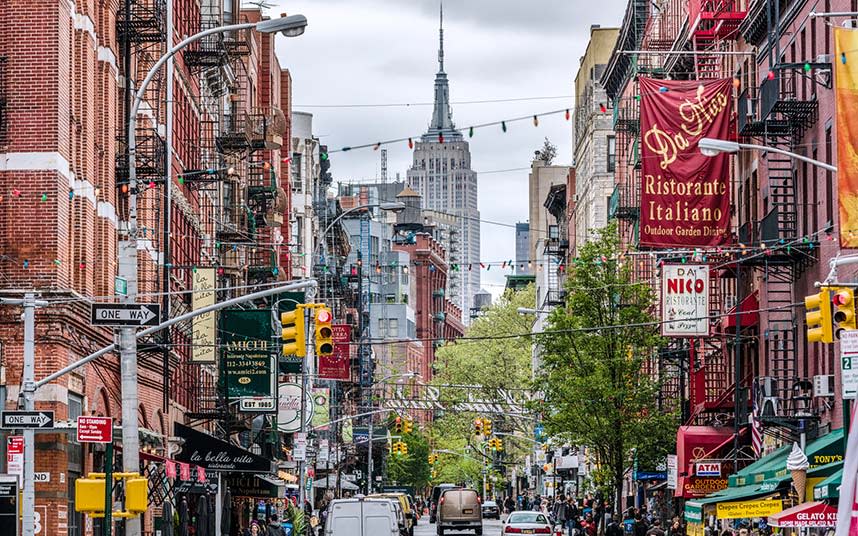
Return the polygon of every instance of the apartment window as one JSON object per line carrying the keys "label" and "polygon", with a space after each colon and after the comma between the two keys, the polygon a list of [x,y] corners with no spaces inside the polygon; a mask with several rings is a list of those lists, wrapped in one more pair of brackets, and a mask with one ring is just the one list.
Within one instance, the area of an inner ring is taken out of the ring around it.
{"label": "apartment window", "polygon": [[387,337],[387,320],[384,318],[379,318],[378,325],[378,337],[382,338],[382,339]]}
{"label": "apartment window", "polygon": [[388,321],[388,332],[390,337],[398,337],[398,318],[389,318]]}
{"label": "apartment window", "polygon": [[301,153],[293,153],[290,165],[292,185],[292,190],[296,192],[302,192],[301,169],[302,161],[302,157]]}
{"label": "apartment window", "polygon": [[[805,236],[813,232],[810,228],[811,220],[810,214],[813,209],[813,203],[811,202],[811,198],[809,184],[808,164],[806,162],[802,162],[801,167],[801,175],[802,187],[800,195],[803,200],[801,204],[802,210],[802,222],[801,233]],[[813,188],[815,194],[815,184]]]}
{"label": "apartment window", "polygon": [[607,136],[607,172],[612,173],[615,171],[616,165],[616,140],[614,136]]}

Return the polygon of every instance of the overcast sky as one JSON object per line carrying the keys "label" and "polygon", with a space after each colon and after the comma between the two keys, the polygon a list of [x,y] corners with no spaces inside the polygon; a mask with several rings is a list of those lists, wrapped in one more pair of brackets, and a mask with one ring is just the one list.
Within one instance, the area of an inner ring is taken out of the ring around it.
{"label": "overcast sky", "polygon": [[[332,149],[399,137],[418,136],[425,131],[431,116],[431,106],[367,108],[322,108],[309,105],[421,103],[432,102],[438,43],[438,0],[267,0],[275,6],[267,11],[272,17],[284,12],[305,14],[310,22],[304,35],[295,39],[277,38],[277,52],[283,67],[292,70],[294,109],[314,113],[314,134]],[[588,43],[590,25],[619,26],[627,0],[448,0],[444,3],[445,69],[448,74],[452,102],[571,95],[579,61]],[[506,135],[498,128],[477,130],[471,142],[472,165],[479,178],[479,206],[482,219],[509,225],[481,224],[481,259],[487,262],[514,259],[514,222],[527,220],[528,209],[527,170],[479,174],[484,172],[528,167],[536,150],[546,136],[559,147],[556,163],[572,163],[571,124],[561,114],[541,119],[537,129],[530,120],[508,124]],[[453,105],[453,120],[461,130],[471,125],[573,107],[572,98],[518,102]],[[366,181],[378,178],[380,153],[369,149],[331,154],[332,172],[337,181]],[[405,143],[388,146],[388,177],[404,176],[411,162],[411,152]],[[483,287],[496,295],[503,289],[504,272],[496,267],[482,274]]]}

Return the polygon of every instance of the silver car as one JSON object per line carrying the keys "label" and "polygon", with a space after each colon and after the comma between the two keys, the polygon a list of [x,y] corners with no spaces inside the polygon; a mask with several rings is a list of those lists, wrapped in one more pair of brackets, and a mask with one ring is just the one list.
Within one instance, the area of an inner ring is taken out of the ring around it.
{"label": "silver car", "polygon": [[529,511],[513,511],[504,522],[502,534],[505,536],[509,534],[551,534],[551,525],[547,516],[539,512]]}

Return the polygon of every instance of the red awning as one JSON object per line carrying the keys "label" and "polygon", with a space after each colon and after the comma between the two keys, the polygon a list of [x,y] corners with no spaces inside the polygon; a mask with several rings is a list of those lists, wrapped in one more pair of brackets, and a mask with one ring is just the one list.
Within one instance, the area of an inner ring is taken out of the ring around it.
{"label": "red awning", "polygon": [[[723,427],[699,426],[683,426],[678,429],[677,436],[677,466],[679,483],[685,482],[684,477],[692,477],[693,473],[692,462],[698,459],[703,459],[715,452],[721,447],[729,443],[733,437],[733,428]],[[689,486],[677,484],[676,496],[692,497],[697,495],[685,489]],[[706,493],[718,490],[712,489]]]}
{"label": "red awning", "polygon": [[[742,328],[759,324],[759,303],[756,291],[749,295],[742,300],[739,311],[739,318]],[[736,324],[736,309],[734,305],[722,318],[725,329],[735,328]]]}
{"label": "red awning", "polygon": [[769,526],[784,528],[815,527],[835,527],[837,519],[837,508],[822,502],[808,502],[769,516],[768,521]]}

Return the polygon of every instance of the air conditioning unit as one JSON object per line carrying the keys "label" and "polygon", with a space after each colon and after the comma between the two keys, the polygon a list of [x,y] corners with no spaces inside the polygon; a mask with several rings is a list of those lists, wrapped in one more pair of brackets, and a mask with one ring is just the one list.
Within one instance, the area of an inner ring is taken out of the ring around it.
{"label": "air conditioning unit", "polygon": [[761,416],[769,417],[778,416],[780,413],[780,399],[777,395],[777,378],[771,377],[760,377],[755,380],[755,397],[759,410]]}
{"label": "air conditioning unit", "polygon": [[843,21],[842,26],[842,27],[847,28],[854,29],[858,28],[858,19],[848,19]]}
{"label": "air conditioning unit", "polygon": [[834,383],[834,375],[817,375],[813,377],[813,397],[833,397],[835,388]]}
{"label": "air conditioning unit", "polygon": [[723,297],[724,309],[723,313],[733,309],[736,305],[737,300],[735,295],[727,295]]}

